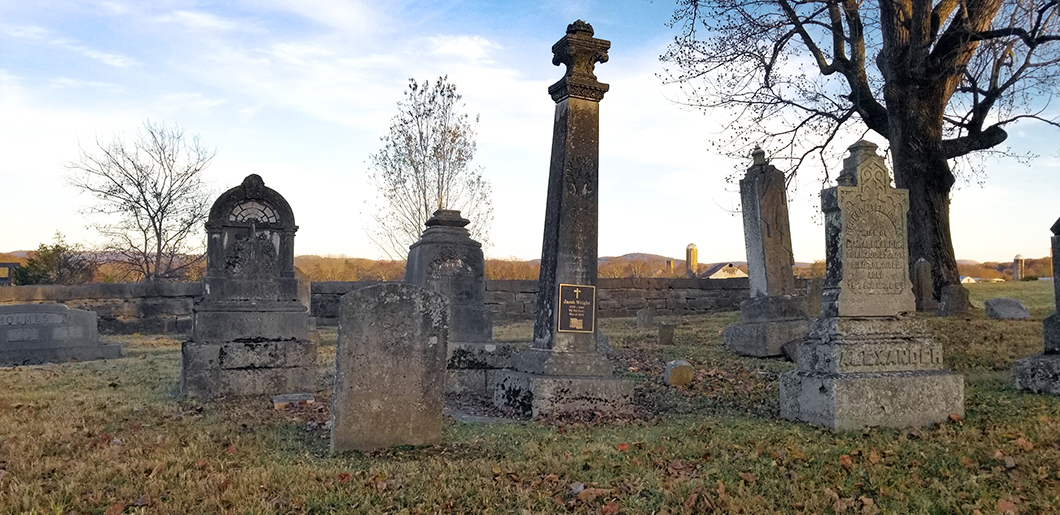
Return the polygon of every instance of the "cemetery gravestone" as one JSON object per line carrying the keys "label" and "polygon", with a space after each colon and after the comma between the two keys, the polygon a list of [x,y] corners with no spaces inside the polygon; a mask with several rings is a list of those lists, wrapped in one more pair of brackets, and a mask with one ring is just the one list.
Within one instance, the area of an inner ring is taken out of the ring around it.
{"label": "cemetery gravestone", "polygon": [[[1060,395],[1060,312],[1055,311],[1043,321],[1043,328],[1044,352],[1019,360],[1016,365],[1014,374],[1018,388],[1040,393],[1046,393],[1054,395]],[[1053,235],[1051,239],[1051,248],[1055,305],[1060,307],[1060,218],[1051,228]]]}
{"label": "cemetery gravestone", "polygon": [[655,312],[653,308],[648,307],[636,311],[636,317],[635,322],[638,329],[648,328],[654,325]]}
{"label": "cemetery gravestone", "polygon": [[409,284],[393,283],[372,286],[348,293],[341,300],[332,414],[331,453],[353,450],[364,452],[399,445],[435,445],[441,442],[442,414],[444,403],[449,306],[440,293]]}
{"label": "cemetery gravestone", "polygon": [[658,326],[657,344],[661,346],[669,346],[674,344],[674,332],[675,326],[670,323],[660,323]]}
{"label": "cemetery gravestone", "polygon": [[996,298],[987,300],[983,303],[987,317],[998,319],[1024,319],[1032,317],[1029,312],[1018,300],[1010,298]]}
{"label": "cemetery gravestone", "polygon": [[920,258],[913,264],[913,290],[916,306],[916,310],[921,312],[930,311],[937,311],[939,303],[933,298],[934,284],[932,273],[932,265],[924,258]]}
{"label": "cemetery gravestone", "polygon": [[0,366],[22,365],[117,358],[121,356],[120,345],[100,344],[97,327],[97,313],[90,311],[72,309],[60,304],[0,305]]}
{"label": "cemetery gravestone", "polygon": [[941,291],[940,299],[936,313],[940,317],[957,316],[968,312],[971,307],[969,296],[969,291],[963,285],[957,284],[944,286]]}
{"label": "cemetery gravestone", "polygon": [[809,312],[806,298],[795,295],[796,291],[793,272],[794,263],[790,235],[785,180],[783,173],[766,161],[764,151],[756,147],[753,156],[753,164],[740,182],[741,198],[751,298],[741,303],[741,322],[727,327],[724,333],[724,341],[727,348],[739,354],[761,357],[780,356],[784,345],[804,337],[809,327]]}
{"label": "cemetery gravestone", "polygon": [[553,64],[566,64],[565,76],[548,88],[556,107],[534,334],[531,348],[513,358],[513,371],[503,373],[494,389],[494,401],[498,406],[534,416],[559,413],[604,412],[629,412],[632,408],[632,383],[612,376],[611,362],[598,351],[596,293],[597,274],[599,155],[599,103],[609,86],[599,82],[593,72],[595,63],[607,61],[610,42],[593,37],[593,28],[580,19],[567,27],[566,35],[553,46]]}
{"label": "cemetery gravestone", "polygon": [[207,261],[203,298],[194,305],[192,339],[182,344],[181,392],[188,396],[201,397],[290,393],[316,390],[316,344],[308,340],[308,310],[299,299],[299,289],[294,267],[294,238],[297,228],[290,205],[279,193],[265,186],[259,175],[248,175],[242,184],[223,193],[213,204],[207,223]]}
{"label": "cemetery gravestone", "polygon": [[928,425],[964,411],[963,377],[942,370],[942,345],[928,337],[920,323],[903,315],[916,309],[908,273],[907,225],[908,191],[890,187],[890,175],[872,143],[861,141],[851,147],[837,186],[822,191],[822,208],[825,214],[827,266],[822,316],[814,321],[806,340],[797,344],[797,369],[779,376],[781,413],[785,418],[841,429],[859,429],[865,426],[907,427]]}
{"label": "cemetery gravestone", "polygon": [[664,370],[663,383],[669,386],[687,386],[691,383],[695,376],[694,368],[686,360],[675,360],[667,363]]}
{"label": "cemetery gravestone", "polygon": [[510,367],[512,348],[510,344],[494,342],[492,328],[492,314],[485,306],[485,265],[481,244],[471,239],[469,231],[465,228],[470,222],[454,210],[437,210],[426,223],[426,229],[419,240],[410,247],[404,282],[439,292],[447,299],[449,307],[448,370],[447,391],[454,393],[474,392],[483,394],[490,392],[497,372]]}

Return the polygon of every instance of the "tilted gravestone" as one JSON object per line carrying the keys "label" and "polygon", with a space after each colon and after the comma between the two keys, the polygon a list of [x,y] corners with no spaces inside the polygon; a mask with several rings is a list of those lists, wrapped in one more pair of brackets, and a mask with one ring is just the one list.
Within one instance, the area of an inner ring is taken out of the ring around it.
{"label": "tilted gravestone", "polygon": [[207,223],[207,261],[203,299],[194,305],[192,338],[182,345],[181,393],[196,397],[290,393],[316,389],[316,344],[308,340],[308,310],[300,300],[294,265],[294,238],[297,228],[290,205],[279,193],[265,186],[259,175],[248,175],[242,184],[223,193],[213,204]]}
{"label": "tilted gravestone", "polygon": [[997,298],[989,299],[984,302],[984,306],[986,314],[989,318],[1002,319],[1024,319],[1032,317],[1029,311],[1017,299],[1003,298]]}
{"label": "tilted gravestone", "polygon": [[920,258],[913,264],[913,274],[912,278],[913,292],[917,311],[923,312],[930,311],[937,311],[939,302],[934,299],[934,282],[932,274],[932,265],[924,258]]}
{"label": "tilted gravestone", "polygon": [[365,452],[398,445],[434,445],[440,443],[444,400],[449,307],[442,294],[410,284],[392,283],[372,286],[348,293],[341,299],[332,413],[331,453],[353,450]]}
{"label": "tilted gravestone", "polygon": [[826,221],[826,274],[821,317],[814,321],[807,339],[797,345],[797,369],[780,375],[780,404],[783,417],[839,429],[857,429],[867,426],[907,427],[927,425],[964,412],[963,377],[943,370],[941,344],[926,336],[922,324],[903,315],[916,310],[908,272],[907,221],[908,191],[890,187],[890,175],[874,144],[862,141],[851,147],[837,186],[822,191],[822,206]]}
{"label": "tilted gravestone", "polygon": [[655,324],[655,308],[647,307],[636,311],[635,324],[636,328],[641,329],[653,327]]}
{"label": "tilted gravestone", "polygon": [[493,341],[492,314],[485,306],[485,265],[481,244],[473,240],[465,227],[470,221],[461,217],[460,211],[438,209],[426,223],[426,229],[419,240],[410,247],[404,282],[442,293],[449,305],[448,380],[446,390],[455,393],[473,392],[485,394],[492,391],[491,387],[499,370],[509,368],[512,354],[511,344]]}
{"label": "tilted gravestone", "polygon": [[609,86],[596,81],[594,63],[607,61],[608,41],[596,39],[590,24],[578,20],[567,27],[566,35],[553,46],[553,64],[566,64],[566,75],[548,89],[556,104],[552,150],[534,333],[531,348],[513,358],[514,370],[501,374],[494,391],[494,401],[500,407],[535,416],[558,413],[603,412],[624,412],[632,410],[632,382],[612,377],[612,364],[598,349],[596,300],[598,225],[599,103]]}
{"label": "tilted gravestone", "polygon": [[941,290],[940,298],[936,312],[937,316],[942,317],[958,316],[967,313],[972,307],[970,302],[968,289],[960,284],[945,285]]}
{"label": "tilted gravestone", "polygon": [[796,296],[793,268],[794,264],[790,234],[785,179],[784,174],[766,161],[764,151],[756,147],[753,156],[753,163],[740,183],[741,199],[751,299],[741,302],[741,322],[727,327],[724,332],[724,344],[730,350],[739,354],[761,357],[780,356],[784,345],[804,338],[809,327],[809,315],[806,297]]}
{"label": "tilted gravestone", "polygon": [[[1060,395],[1060,311],[1055,311],[1043,321],[1044,352],[1019,360],[1016,365],[1014,374],[1018,388],[1041,393]],[[1060,218],[1052,227],[1051,250],[1053,269],[1053,277],[1055,306],[1060,307]]]}
{"label": "tilted gravestone", "polygon": [[121,356],[120,345],[101,344],[98,337],[96,312],[72,309],[60,304],[0,305],[0,366],[7,366],[117,358]]}

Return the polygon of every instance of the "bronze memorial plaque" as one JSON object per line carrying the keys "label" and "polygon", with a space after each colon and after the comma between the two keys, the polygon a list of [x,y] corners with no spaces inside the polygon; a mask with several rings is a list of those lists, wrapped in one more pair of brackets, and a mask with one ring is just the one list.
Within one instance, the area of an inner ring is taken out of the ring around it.
{"label": "bronze memorial plaque", "polygon": [[595,329],[595,286],[583,285],[560,284],[559,295],[559,321],[558,332],[594,333]]}

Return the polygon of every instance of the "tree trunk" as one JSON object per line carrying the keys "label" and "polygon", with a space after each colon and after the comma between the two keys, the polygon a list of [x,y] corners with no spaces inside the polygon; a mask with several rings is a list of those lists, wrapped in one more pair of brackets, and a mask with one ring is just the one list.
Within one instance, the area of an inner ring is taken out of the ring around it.
{"label": "tree trunk", "polygon": [[942,138],[942,110],[945,105],[940,88],[919,88],[906,86],[886,89],[898,94],[886,95],[889,119],[889,136],[896,186],[909,190],[910,206],[908,218],[909,267],[912,275],[912,266],[921,256],[931,263],[934,286],[933,297],[938,299],[943,286],[960,283],[950,230],[949,195],[955,180],[941,148]]}

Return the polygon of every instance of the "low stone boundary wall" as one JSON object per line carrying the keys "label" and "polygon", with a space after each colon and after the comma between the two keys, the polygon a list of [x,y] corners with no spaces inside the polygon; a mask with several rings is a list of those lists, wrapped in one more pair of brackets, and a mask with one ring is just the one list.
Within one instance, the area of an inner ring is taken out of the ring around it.
{"label": "low stone boundary wall", "polygon": [[[202,295],[202,283],[172,283],[158,282],[71,285],[17,286],[0,288],[0,304],[59,303],[73,308],[95,311],[99,317],[99,332],[113,334],[190,332],[192,308],[195,300]],[[597,305],[601,318],[632,316],[641,308],[653,307],[658,315],[681,315],[738,310],[740,302],[750,297],[748,279],[620,278],[616,279],[599,279]],[[486,284],[485,304],[492,311],[495,321],[530,320],[535,313],[538,282],[534,280],[488,280]],[[309,294],[312,314],[322,326],[336,326],[340,297],[350,291],[381,283],[377,281],[333,282],[313,282]]]}
{"label": "low stone boundary wall", "polygon": [[[739,310],[739,302],[749,298],[749,284],[746,278],[724,279],[648,278],[598,279],[598,315],[602,318],[633,316],[638,309],[653,307],[658,315],[680,315]],[[532,319],[535,313],[538,284],[537,280],[487,280],[486,284],[485,303],[492,312],[495,321]],[[335,325],[337,321],[339,299],[344,294],[379,282],[337,282],[313,282],[312,287],[312,311],[319,325]]]}
{"label": "low stone boundary wall", "polygon": [[202,295],[202,283],[181,283],[160,282],[156,283],[98,283],[78,285],[41,285],[0,287],[0,304],[59,303],[72,308],[97,312],[99,333],[117,334],[189,332],[191,327],[191,314],[194,301]]}

